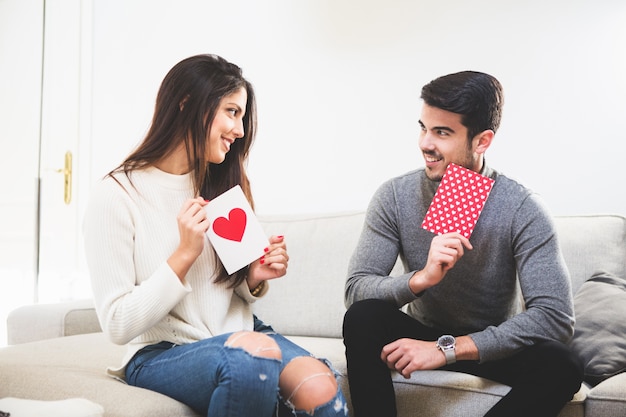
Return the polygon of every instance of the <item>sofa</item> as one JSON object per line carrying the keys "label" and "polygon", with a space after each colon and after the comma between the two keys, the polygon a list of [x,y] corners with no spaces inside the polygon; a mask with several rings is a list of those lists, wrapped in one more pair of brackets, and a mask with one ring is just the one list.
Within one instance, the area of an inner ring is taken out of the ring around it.
{"label": "sofa", "polygon": [[[125,348],[110,343],[101,331],[91,300],[75,300],[61,303],[23,306],[11,312],[7,321],[8,345],[0,350],[0,397],[45,401],[54,401],[77,398],[86,399],[103,407],[105,417],[197,416],[188,407],[163,395],[124,384],[105,375],[106,366],[120,362]],[[274,328],[319,356],[329,359],[341,374],[339,381],[349,401],[349,392],[341,330],[345,309],[343,295],[347,266],[364,221],[363,211],[321,215],[267,216],[260,219],[267,234],[281,234],[286,236],[290,257],[289,273],[281,279],[271,281],[269,293],[254,304],[255,313]],[[596,317],[576,317],[587,326],[578,341],[581,350],[592,348],[591,356],[586,359],[589,367],[601,367],[600,376],[591,374],[592,380],[582,384],[579,391],[560,413],[560,417],[609,417],[626,416],[626,373],[622,372],[626,361],[625,292],[614,291],[610,297],[594,287],[589,292],[597,297],[595,301],[576,300],[576,308],[595,310]],[[466,417],[481,416],[509,391],[509,387],[489,380],[461,373],[434,370],[415,372],[409,380],[393,374],[400,417],[429,416]],[[621,283],[626,279],[626,218],[619,215],[555,216],[557,231],[571,276],[573,292],[577,294],[600,272]],[[612,361],[608,366],[602,361],[610,356]],[[399,271],[400,263],[393,269]]]}

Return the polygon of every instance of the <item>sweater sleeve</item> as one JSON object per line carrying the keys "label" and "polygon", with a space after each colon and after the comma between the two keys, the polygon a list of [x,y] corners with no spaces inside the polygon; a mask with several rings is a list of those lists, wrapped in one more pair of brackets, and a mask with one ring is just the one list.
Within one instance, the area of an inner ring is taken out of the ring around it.
{"label": "sweater sleeve", "polygon": [[521,349],[541,341],[555,340],[563,342],[567,342],[573,334],[574,326],[573,300],[569,275],[559,245],[553,221],[536,197],[531,195],[525,200],[513,218],[511,230],[512,244],[524,306],[523,311],[497,326],[489,326],[484,330],[470,335],[478,348],[481,362],[504,358]]}
{"label": "sweater sleeve", "polygon": [[184,287],[164,258],[150,276],[138,283],[135,267],[136,245],[135,238],[136,224],[140,212],[131,196],[131,192],[109,177],[98,184],[94,189],[83,220],[83,229],[86,259],[88,264],[97,313],[103,330],[114,343],[125,344],[141,334],[146,332],[162,319],[190,290],[189,286]]}
{"label": "sweater sleeve", "polygon": [[401,245],[398,223],[397,205],[393,185],[389,180],[379,188],[374,195],[368,207],[363,228],[356,248],[350,260],[344,295],[346,308],[357,301],[370,298],[382,299],[391,302],[400,307],[416,299],[409,287],[409,280],[413,273],[406,273],[396,276],[389,276],[397,260]]}
{"label": "sweater sleeve", "polygon": [[261,291],[255,296],[252,295],[248,286],[247,282],[244,280],[239,286],[235,288],[235,294],[241,298],[241,299],[250,304],[254,303],[257,300],[265,295],[269,290],[269,285],[270,287],[269,281],[265,281],[264,280],[265,284]]}

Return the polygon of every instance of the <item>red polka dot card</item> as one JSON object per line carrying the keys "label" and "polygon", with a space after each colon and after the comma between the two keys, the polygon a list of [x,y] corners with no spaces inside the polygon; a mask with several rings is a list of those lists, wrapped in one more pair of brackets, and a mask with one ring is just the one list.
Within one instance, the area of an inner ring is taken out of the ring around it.
{"label": "red polka dot card", "polygon": [[447,168],[423,221],[421,227],[438,235],[453,232],[458,232],[469,239],[495,181],[492,179],[450,162]]}

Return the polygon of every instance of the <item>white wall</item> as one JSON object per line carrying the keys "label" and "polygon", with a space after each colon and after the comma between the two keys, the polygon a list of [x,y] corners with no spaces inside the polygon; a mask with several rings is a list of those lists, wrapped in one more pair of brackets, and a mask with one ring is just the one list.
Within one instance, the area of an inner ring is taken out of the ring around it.
{"label": "white wall", "polygon": [[541,193],[554,214],[581,214],[603,212],[626,214],[624,155],[626,99],[626,3],[621,0],[570,0],[509,2],[494,0],[403,1],[399,0],[283,0],[209,2],[202,0],[166,1],[93,0],[93,36],[92,179],[96,179],[117,164],[140,139],[148,127],[158,86],[168,69],[183,58],[196,53],[214,52],[240,65],[257,90],[261,126],[249,167],[259,213],[275,214],[364,209],[372,193],[383,180],[423,165],[417,146],[420,86],[443,74],[468,69],[490,72],[504,84],[506,105],[502,127],[487,155],[489,164]]}

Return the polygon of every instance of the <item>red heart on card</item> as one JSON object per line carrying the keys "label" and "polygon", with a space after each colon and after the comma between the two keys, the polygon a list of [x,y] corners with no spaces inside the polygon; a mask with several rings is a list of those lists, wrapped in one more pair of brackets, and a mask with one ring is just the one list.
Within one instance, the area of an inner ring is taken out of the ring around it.
{"label": "red heart on card", "polygon": [[224,239],[241,242],[246,227],[247,219],[246,212],[240,208],[234,208],[229,212],[228,219],[224,217],[217,217],[213,223],[213,229],[216,234]]}

